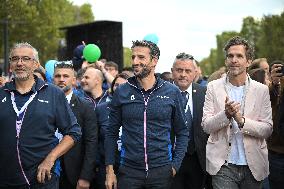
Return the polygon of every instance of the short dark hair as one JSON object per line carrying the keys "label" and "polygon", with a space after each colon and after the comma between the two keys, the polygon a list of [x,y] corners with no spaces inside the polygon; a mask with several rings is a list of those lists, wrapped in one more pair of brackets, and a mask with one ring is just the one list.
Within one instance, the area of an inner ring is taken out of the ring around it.
{"label": "short dark hair", "polygon": [[112,67],[116,68],[114,69],[118,71],[118,67],[117,63],[116,63],[112,61],[107,61],[105,64],[105,66]]}
{"label": "short dark hair", "polygon": [[257,69],[251,69],[249,72],[249,74],[251,78],[252,79],[259,82],[263,84],[265,84],[265,74],[266,74],[264,69],[260,68],[255,68]]}
{"label": "short dark hair", "polygon": [[167,71],[162,73],[161,72],[160,78],[166,81],[172,82],[173,81],[172,74],[173,73]]}
{"label": "short dark hair", "polygon": [[137,40],[136,41],[132,41],[133,44],[132,45],[131,49],[133,49],[133,48],[138,46],[147,47],[150,49],[150,54],[152,58],[156,58],[159,59],[160,53],[159,47],[154,43],[150,41],[144,40],[141,41]]}
{"label": "short dark hair", "polygon": [[121,73],[117,75],[112,82],[111,85],[110,91],[112,95],[114,93],[113,89],[116,81],[118,78],[122,78],[126,80],[130,77],[128,74],[124,73]]}
{"label": "short dark hair", "polygon": [[45,82],[46,80],[46,76],[44,72],[41,68],[36,68],[34,71],[34,73],[39,73],[43,78]]}
{"label": "short dark hair", "polygon": [[260,63],[264,61],[267,62],[267,59],[265,58],[260,58],[253,60],[253,61],[249,67],[249,70],[260,68]]}
{"label": "short dark hair", "polygon": [[246,53],[246,58],[249,60],[253,60],[254,58],[254,48],[253,44],[252,44],[247,40],[239,36],[236,36],[228,40],[224,47],[225,57],[227,57],[227,53],[229,48],[232,46],[239,45],[243,45],[245,47]]}

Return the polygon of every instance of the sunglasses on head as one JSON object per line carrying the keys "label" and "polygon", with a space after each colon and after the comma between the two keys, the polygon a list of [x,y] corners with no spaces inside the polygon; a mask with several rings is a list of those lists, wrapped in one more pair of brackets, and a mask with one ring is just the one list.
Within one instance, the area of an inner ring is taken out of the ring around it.
{"label": "sunglasses on head", "polygon": [[58,61],[54,64],[54,68],[73,68],[73,64],[72,61],[68,60],[70,61]]}

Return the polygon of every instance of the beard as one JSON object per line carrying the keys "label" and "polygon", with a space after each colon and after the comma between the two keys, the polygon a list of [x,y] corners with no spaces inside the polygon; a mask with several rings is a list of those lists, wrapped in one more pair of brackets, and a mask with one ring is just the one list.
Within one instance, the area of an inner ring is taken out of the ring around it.
{"label": "beard", "polygon": [[27,81],[30,77],[31,74],[27,71],[25,69],[24,72],[19,74],[20,73],[16,73],[15,71],[12,73],[15,79],[21,81]]}
{"label": "beard", "polygon": [[65,93],[71,89],[71,86],[66,86],[62,88],[62,91]]}
{"label": "beard", "polygon": [[[137,66],[138,65],[133,65],[132,67],[134,71],[134,74],[135,76],[141,79],[143,79],[149,76],[151,72],[151,68],[144,64],[141,63]],[[139,67],[141,67],[142,70],[138,72],[135,71],[135,67],[136,68]]]}
{"label": "beard", "polygon": [[242,74],[242,73],[246,71],[246,68],[239,67],[241,68],[236,68],[238,69],[234,68],[235,69],[230,68],[229,69],[229,75],[233,76],[237,76]]}

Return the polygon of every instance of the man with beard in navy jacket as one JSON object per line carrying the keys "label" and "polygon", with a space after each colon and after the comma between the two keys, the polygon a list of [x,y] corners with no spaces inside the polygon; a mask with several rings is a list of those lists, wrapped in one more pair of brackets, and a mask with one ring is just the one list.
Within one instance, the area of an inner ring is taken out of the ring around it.
{"label": "man with beard in navy jacket", "polygon": [[[178,88],[172,84],[161,79],[155,76],[155,68],[159,58],[160,52],[157,44],[144,40],[142,41],[134,41],[132,48],[132,64],[135,76],[128,79],[128,82],[119,86],[115,92],[110,106],[109,127],[106,132],[105,148],[106,154],[106,188],[111,189],[114,185],[114,188],[126,188],[130,189],[147,188],[163,189],[170,188],[172,178],[176,173],[179,168],[187,147],[188,141],[188,130],[182,104],[182,97]],[[121,164],[119,168],[118,183],[114,171],[113,166],[115,162],[115,151],[117,147],[117,141],[120,126],[122,126],[121,147]],[[176,137],[175,145],[172,153],[171,137],[170,136],[171,129],[173,129]]]}
{"label": "man with beard in navy jacket", "polygon": [[[42,80],[33,75],[33,72],[39,65],[38,51],[28,43],[19,43],[14,46],[10,53],[10,67],[14,77],[13,81],[6,83],[4,87],[0,88],[0,126],[0,136],[1,140],[0,145],[0,189],[20,189],[24,188],[37,189],[58,189],[58,172],[56,172],[57,159],[71,148],[81,137],[81,130],[68,104],[63,92],[52,84],[49,85]],[[56,128],[63,134],[63,138],[60,143],[55,136]]]}

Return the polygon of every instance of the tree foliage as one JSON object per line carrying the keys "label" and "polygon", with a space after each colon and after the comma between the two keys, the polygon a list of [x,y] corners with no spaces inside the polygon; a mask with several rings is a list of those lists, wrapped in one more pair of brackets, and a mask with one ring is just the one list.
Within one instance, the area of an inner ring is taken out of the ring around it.
{"label": "tree foliage", "polygon": [[131,61],[131,49],[126,47],[124,47],[123,50],[124,61],[123,62],[124,68],[127,67],[131,67],[132,66]]}
{"label": "tree foliage", "polygon": [[[8,20],[9,24],[8,25],[9,38],[8,40],[9,48],[16,42],[26,41],[32,44],[39,52],[40,58],[42,63],[50,59],[56,59],[60,39],[64,38],[64,33],[59,28],[70,25],[85,23],[94,21],[94,17],[91,8],[91,4],[84,4],[81,6],[76,6],[67,0],[2,0],[0,7],[0,21]],[[0,57],[3,57],[3,45],[0,46],[1,53]],[[3,44],[3,37],[0,38],[0,43]],[[2,34],[4,30],[0,30]]]}
{"label": "tree foliage", "polygon": [[260,37],[256,45],[257,45],[259,51],[258,53],[259,57],[266,57],[270,63],[275,60],[280,60],[284,61],[284,31],[284,11],[279,15],[272,15],[264,16],[261,22],[261,28]]}
{"label": "tree foliage", "polygon": [[279,15],[271,15],[263,16],[262,20],[257,20],[250,16],[243,19],[243,24],[240,32],[232,31],[228,32],[226,31],[216,36],[217,49],[211,49],[210,55],[202,60],[200,64],[204,74],[208,75],[219,69],[220,67],[224,66],[225,56],[224,58],[223,48],[227,40],[232,37],[238,35],[247,39],[255,45],[255,57],[258,58],[265,57],[270,62],[277,59],[284,60],[284,24],[284,11]]}

